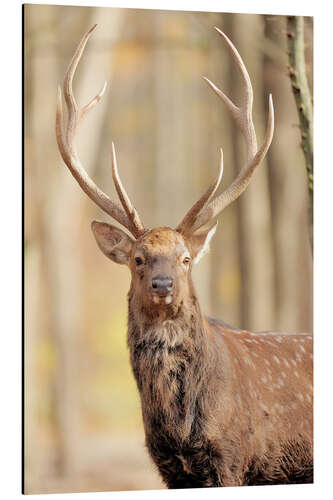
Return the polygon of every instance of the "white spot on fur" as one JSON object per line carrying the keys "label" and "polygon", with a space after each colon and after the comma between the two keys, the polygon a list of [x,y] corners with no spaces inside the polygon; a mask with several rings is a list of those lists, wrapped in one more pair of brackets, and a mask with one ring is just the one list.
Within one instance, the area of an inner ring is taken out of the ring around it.
{"label": "white spot on fur", "polygon": [[168,296],[165,298],[165,302],[166,304],[170,304],[172,301],[172,296],[168,295],[170,296]]}
{"label": "white spot on fur", "polygon": [[261,376],[261,380],[263,383],[267,383],[267,379],[264,375],[262,378]]}
{"label": "white spot on fur", "polygon": [[295,360],[291,360],[291,362],[295,367],[296,365],[296,361]]}
{"label": "white spot on fur", "polygon": [[236,396],[236,402],[239,407],[241,406],[241,399],[239,395],[237,393]]}
{"label": "white spot on fur", "polygon": [[298,397],[300,400],[300,401],[304,401],[304,398],[302,394],[300,393],[299,392]]}
{"label": "white spot on fur", "polygon": [[255,368],[255,366],[253,362],[250,358],[246,357],[244,357],[244,360],[246,364],[254,368]]}
{"label": "white spot on fur", "polygon": [[306,396],[307,401],[310,402],[312,401],[312,399],[310,395],[308,393]]}
{"label": "white spot on fur", "polygon": [[277,362],[275,363],[280,364],[280,362],[279,358],[275,355],[274,354],[273,359]]}
{"label": "white spot on fur", "polygon": [[282,341],[282,337],[280,336],[278,336],[274,339],[278,342],[281,343]]}
{"label": "white spot on fur", "polygon": [[301,351],[304,352],[305,352],[305,349],[303,345],[301,345],[299,346]]}
{"label": "white spot on fur", "polygon": [[153,301],[155,304],[159,304],[160,300],[159,297],[158,297],[154,295],[153,297]]}
{"label": "white spot on fur", "polygon": [[260,401],[259,400],[259,404],[262,409],[267,412],[268,412],[268,408],[265,404]]}
{"label": "white spot on fur", "polygon": [[265,364],[268,366],[270,366],[270,362],[266,359],[264,359]]}
{"label": "white spot on fur", "polygon": [[299,378],[299,374],[297,370],[295,370],[294,373],[295,376]]}
{"label": "white spot on fur", "polygon": [[287,376],[285,372],[283,370],[281,373],[282,377],[286,378]]}
{"label": "white spot on fur", "polygon": [[290,366],[289,362],[288,361],[284,359],[283,361],[286,367],[289,368]]}

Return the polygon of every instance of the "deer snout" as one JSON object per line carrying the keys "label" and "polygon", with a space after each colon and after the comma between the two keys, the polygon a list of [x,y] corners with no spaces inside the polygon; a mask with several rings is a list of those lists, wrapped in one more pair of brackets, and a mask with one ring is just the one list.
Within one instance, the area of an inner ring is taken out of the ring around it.
{"label": "deer snout", "polygon": [[161,297],[168,295],[172,290],[173,288],[173,281],[170,277],[163,275],[157,275],[159,276],[155,276],[152,280],[152,291]]}

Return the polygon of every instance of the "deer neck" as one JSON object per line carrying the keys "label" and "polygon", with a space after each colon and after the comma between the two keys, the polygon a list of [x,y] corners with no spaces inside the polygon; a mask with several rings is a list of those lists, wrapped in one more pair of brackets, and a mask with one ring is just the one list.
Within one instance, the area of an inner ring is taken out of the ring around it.
{"label": "deer neck", "polygon": [[132,368],[137,382],[141,397],[143,419],[147,436],[158,433],[177,434],[177,440],[185,440],[192,432],[199,401],[201,401],[209,370],[202,370],[203,365],[209,366],[213,370],[213,362],[198,300],[194,293],[175,310],[171,310],[167,316],[151,312],[145,313],[136,306],[134,297],[129,293],[128,343],[130,351]]}

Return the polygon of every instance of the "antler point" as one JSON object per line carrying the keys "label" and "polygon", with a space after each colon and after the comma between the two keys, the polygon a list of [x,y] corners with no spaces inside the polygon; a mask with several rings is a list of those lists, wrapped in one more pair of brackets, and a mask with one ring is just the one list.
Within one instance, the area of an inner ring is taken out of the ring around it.
{"label": "antler point", "polygon": [[216,87],[210,79],[204,76],[202,78],[207,82],[205,83],[209,83],[207,84],[214,87]]}
{"label": "antler point", "polygon": [[113,141],[111,144],[111,150],[112,166],[112,170],[115,170],[117,173],[117,168],[116,155],[114,143]]}
{"label": "antler point", "polygon": [[215,29],[223,38],[228,39],[228,38],[224,32],[222,30],[215,26],[214,29],[215,27]]}
{"label": "antler point", "polygon": [[97,27],[97,23],[95,23],[90,29],[88,32],[88,34],[92,33],[96,28]]}

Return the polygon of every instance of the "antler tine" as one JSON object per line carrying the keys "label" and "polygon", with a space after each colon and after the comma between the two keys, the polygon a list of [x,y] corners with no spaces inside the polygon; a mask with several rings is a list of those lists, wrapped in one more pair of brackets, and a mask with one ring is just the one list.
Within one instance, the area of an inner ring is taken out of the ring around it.
{"label": "antler tine", "polygon": [[215,193],[221,181],[223,174],[223,151],[224,150],[220,149],[220,164],[218,174],[215,180],[207,190],[197,202],[193,206],[188,212],[183,219],[176,229],[178,231],[184,234],[191,232],[191,229],[201,211],[204,209],[209,201]]}
{"label": "antler tine", "polygon": [[107,86],[107,82],[105,81],[103,86],[100,92],[88,102],[88,104],[84,106],[81,110],[80,118],[81,120],[84,116],[86,114],[99,102],[104,94],[105,91]]}
{"label": "antler tine", "polygon": [[[218,33],[225,41],[240,71],[241,75],[243,79],[245,92],[245,102],[243,107],[247,109],[250,114],[252,110],[253,98],[253,93],[252,84],[246,67],[237,50],[231,41],[219,28],[215,27],[215,29]],[[234,118],[238,123],[241,127],[243,124],[241,118],[241,108],[235,105],[228,96],[221,91],[217,86],[206,77],[203,78],[217,95],[217,96],[221,98],[231,113]]]}
{"label": "antler tine", "polygon": [[235,119],[237,119],[239,111],[239,108],[230,100],[228,96],[221,91],[217,86],[206,77],[201,77],[204,79],[211,88],[217,95],[217,96],[221,98]]}
{"label": "antler tine", "polygon": [[215,29],[220,36],[224,39],[239,69],[244,82],[245,94],[245,106],[252,110],[253,96],[253,90],[251,80],[246,67],[239,53],[234,45],[224,32],[219,29],[220,28],[215,27]]}
{"label": "antler tine", "polygon": [[236,179],[232,183],[220,196],[213,200],[211,202],[203,212],[199,215],[194,224],[192,230],[195,231],[207,223],[216,216],[243,193],[247,187],[256,169],[264,158],[270,146],[273,137],[274,129],[274,110],[272,96],[270,93],[269,98],[269,108],[268,119],[265,137],[262,147],[259,149],[246,169],[242,169]]}
{"label": "antler tine", "polygon": [[[106,88],[106,81],[101,91],[79,110],[73,92],[72,84],[77,66],[81,58],[87,42],[91,34],[96,29],[96,23],[89,31],[85,33],[78,46],[73,56],[65,75],[63,87],[64,96],[68,114],[68,118],[64,134],[63,123],[62,96],[61,88],[58,86],[58,94],[56,116],[56,133],[58,145],[62,158],[72,174],[83,190],[99,207],[125,227],[137,238],[144,231],[144,227],[135,209],[129,210],[131,203],[127,195],[126,198],[120,197],[122,204],[126,199],[126,203],[124,206],[125,212],[102,191],[93,181],[88,175],[84,169],[77,155],[74,141],[77,128],[80,121],[101,99]],[[120,180],[117,174],[115,183],[117,192],[124,192],[123,188],[118,186]]]}
{"label": "antler tine", "polygon": [[268,119],[265,137],[262,147],[258,151],[256,135],[252,117],[253,91],[251,81],[243,60],[234,45],[224,33],[216,27],[215,29],[225,41],[240,71],[242,77],[245,94],[244,104],[240,106],[236,106],[219,88],[207,78],[204,78],[213,91],[217,94],[228,108],[240,129],[244,137],[246,145],[246,163],[230,186],[215,199],[205,206],[198,215],[192,226],[192,231],[195,231],[208,222],[242,194],[248,185],[256,169],[264,158],[267,152],[272,140],[274,129],[274,112],[272,96],[269,96],[269,104]]}
{"label": "antler tine", "polygon": [[73,91],[73,80],[76,70],[78,64],[81,58],[88,40],[90,36],[97,26],[96,24],[85,33],[80,42],[73,56],[66,72],[64,80],[63,85],[64,96],[68,112],[67,142],[70,143],[75,133],[80,117],[81,112],[78,112],[78,108]]}
{"label": "antler tine", "polygon": [[204,77],[204,79],[215,93],[220,97],[227,107],[238,125],[239,126],[247,144],[247,153],[248,157],[255,154],[257,147],[257,141],[254,127],[252,119],[253,93],[252,83],[245,65],[238,51],[231,41],[219,28],[215,27],[216,32],[224,39],[231,54],[234,59],[242,77],[245,96],[243,105],[237,106],[212,82],[208,78]]}
{"label": "antler tine", "polygon": [[112,141],[112,175],[116,190],[120,200],[126,212],[128,217],[133,223],[136,229],[141,233],[145,231],[144,227],[135,208],[131,202],[128,196],[126,191],[123,186],[118,172],[116,156],[114,144]]}
{"label": "antler tine", "polygon": [[[92,33],[98,25],[96,23],[83,37],[76,50],[69,65],[68,69],[65,76],[64,83],[64,96],[68,107],[69,117],[69,121],[77,122],[75,124],[76,127],[80,119],[98,103],[102,97],[105,91],[107,86],[107,82],[105,82],[100,92],[96,96],[91,99],[88,104],[83,107],[77,115],[77,105],[73,91],[72,85],[77,66],[81,58],[85,48],[87,42]],[[75,127],[73,131],[75,133]]]}

